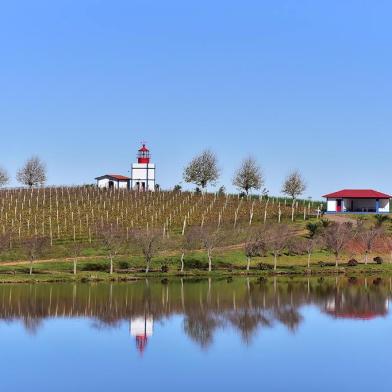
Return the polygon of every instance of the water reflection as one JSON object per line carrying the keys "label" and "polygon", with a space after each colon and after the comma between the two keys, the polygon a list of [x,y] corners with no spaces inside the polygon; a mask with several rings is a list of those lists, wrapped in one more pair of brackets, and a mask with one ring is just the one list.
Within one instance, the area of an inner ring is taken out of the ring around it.
{"label": "water reflection", "polygon": [[131,336],[135,338],[137,349],[142,355],[147,345],[149,339],[153,334],[153,316],[147,316],[145,313],[144,317],[136,317],[131,320],[130,325],[130,330]]}
{"label": "water reflection", "polygon": [[300,328],[304,318],[301,312],[304,306],[313,305],[328,317],[367,320],[388,315],[389,309],[389,301],[391,297],[391,280],[376,278],[341,278],[309,279],[262,279],[252,278],[246,279],[210,280],[137,281],[130,283],[75,284],[35,285],[0,285],[0,297],[1,301],[0,318],[7,323],[21,321],[30,334],[37,334],[46,318],[88,318],[93,320],[93,328],[115,328],[124,322],[129,322],[129,332],[139,353],[144,353],[154,331],[154,323],[161,322],[174,315],[180,315],[183,319],[183,332],[194,342],[205,350],[213,343],[215,334],[218,330],[230,328],[238,333],[245,344],[251,344],[256,332],[282,325],[294,334]]}

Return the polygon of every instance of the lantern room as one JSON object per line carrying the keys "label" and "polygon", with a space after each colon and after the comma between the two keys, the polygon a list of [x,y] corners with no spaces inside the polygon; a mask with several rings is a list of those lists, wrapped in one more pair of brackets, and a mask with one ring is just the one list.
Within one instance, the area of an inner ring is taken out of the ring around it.
{"label": "lantern room", "polygon": [[150,163],[150,152],[148,148],[147,148],[145,144],[142,144],[142,146],[138,151],[137,159],[139,164],[146,164]]}

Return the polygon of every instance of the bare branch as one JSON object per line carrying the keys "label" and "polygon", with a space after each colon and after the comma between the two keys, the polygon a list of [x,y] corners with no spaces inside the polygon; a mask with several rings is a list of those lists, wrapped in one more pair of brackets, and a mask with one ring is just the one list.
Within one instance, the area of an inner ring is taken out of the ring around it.
{"label": "bare branch", "polygon": [[282,192],[283,193],[289,196],[294,200],[295,199],[299,196],[303,194],[306,189],[306,185],[304,180],[301,174],[298,170],[295,170],[288,175],[283,183]]}
{"label": "bare branch", "polygon": [[8,174],[6,170],[0,167],[0,187],[4,186],[9,182],[9,178]]}
{"label": "bare branch", "polygon": [[259,190],[264,184],[264,180],[262,171],[256,160],[252,157],[247,157],[249,158],[244,159],[240,167],[235,174],[233,181],[233,185],[242,190],[247,194],[253,189]]}
{"label": "bare branch", "polygon": [[188,183],[193,183],[204,188],[210,183],[215,184],[219,177],[219,171],[217,159],[216,155],[210,150],[206,150],[198,156],[194,158],[184,170],[184,175],[183,173],[184,180]]}
{"label": "bare branch", "polygon": [[145,258],[146,268],[145,272],[148,273],[150,268],[152,259],[156,254],[159,250],[162,244],[162,234],[160,230],[154,229],[147,230],[145,229],[139,229],[132,232],[132,237],[135,241],[138,246],[141,250]]}
{"label": "bare branch", "polygon": [[28,160],[25,164],[18,172],[16,177],[18,182],[22,184],[31,188],[35,186],[40,186],[44,185],[47,179],[46,172],[46,167],[39,157],[35,156]]}

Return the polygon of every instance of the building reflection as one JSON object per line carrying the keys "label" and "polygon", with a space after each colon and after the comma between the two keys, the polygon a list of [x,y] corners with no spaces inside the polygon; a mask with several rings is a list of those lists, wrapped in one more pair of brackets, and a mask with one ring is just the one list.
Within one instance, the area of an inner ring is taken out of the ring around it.
{"label": "building reflection", "polygon": [[137,350],[142,354],[143,354],[146,348],[149,339],[153,334],[153,317],[145,314],[144,317],[137,317],[133,318],[130,322],[130,332],[131,336],[135,338],[136,346]]}
{"label": "building reflection", "polygon": [[154,322],[160,322],[179,314],[183,320],[183,331],[192,341],[203,349],[207,349],[213,342],[216,331],[230,328],[235,331],[245,344],[251,344],[255,335],[268,328],[283,325],[292,333],[296,333],[304,319],[304,307],[310,305],[317,307],[326,317],[370,320],[376,317],[383,317],[388,315],[392,284],[391,280],[373,278],[353,279],[341,278],[309,279],[243,278],[214,281],[210,279],[195,280],[151,281],[146,280],[129,283],[70,284],[41,285],[0,285],[0,319],[6,322],[21,321],[30,334],[37,334],[46,318],[87,318],[92,320],[94,327],[105,328],[116,328],[125,322],[129,323],[129,331],[135,342],[136,348],[140,353],[144,352],[153,334]]}

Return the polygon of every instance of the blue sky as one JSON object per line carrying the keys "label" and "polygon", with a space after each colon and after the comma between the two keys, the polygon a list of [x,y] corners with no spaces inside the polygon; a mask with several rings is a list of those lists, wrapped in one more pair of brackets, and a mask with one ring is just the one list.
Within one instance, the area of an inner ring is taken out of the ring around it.
{"label": "blue sky", "polygon": [[181,181],[183,166],[196,154],[208,146],[218,154],[222,171],[221,183],[229,189],[233,172],[243,157],[253,154],[264,168],[267,189],[273,194],[279,194],[283,177],[293,168],[301,170],[308,183],[307,197],[319,198],[322,194],[346,187],[369,187],[392,193],[392,182],[389,177],[392,94],[391,1],[190,1],[49,0],[24,1],[17,0],[0,3],[0,116],[1,148],[0,163],[12,176],[28,156],[38,154],[47,162],[50,184],[79,184],[92,182],[94,177],[109,172],[127,173],[140,142],[147,141],[157,165],[158,182],[166,189]]}

